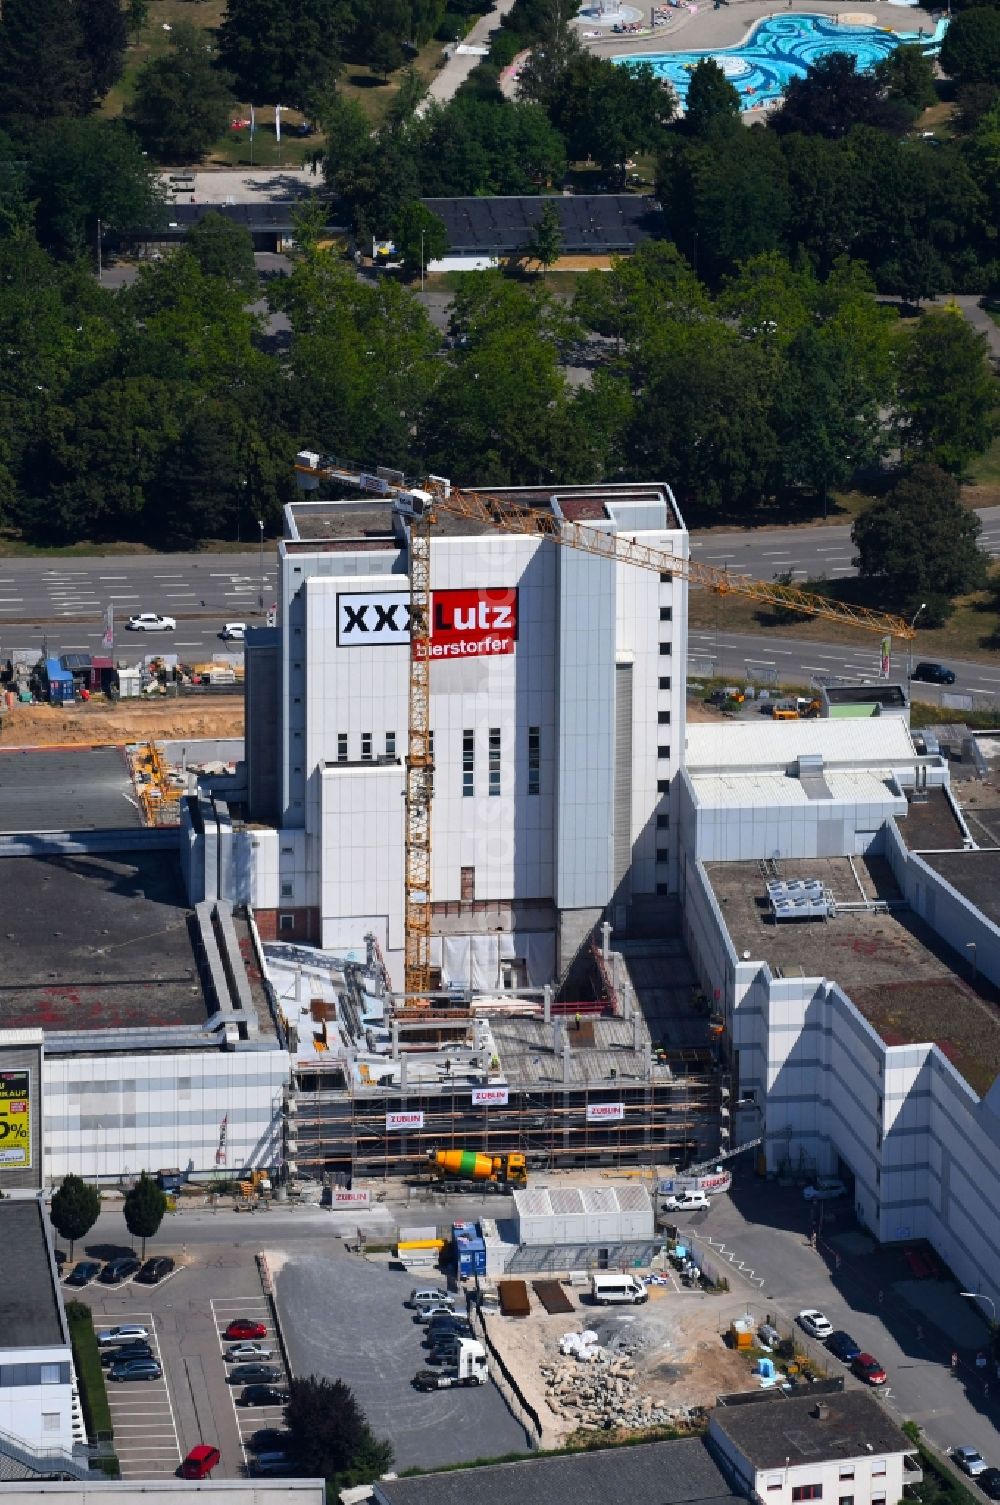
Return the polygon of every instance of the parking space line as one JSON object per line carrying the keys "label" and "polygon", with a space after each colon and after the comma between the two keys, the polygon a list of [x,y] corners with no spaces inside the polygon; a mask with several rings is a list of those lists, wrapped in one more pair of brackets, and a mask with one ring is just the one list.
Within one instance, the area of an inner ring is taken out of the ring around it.
{"label": "parking space line", "polygon": [[[234,1317],[244,1312],[262,1322],[266,1329],[265,1337],[256,1341],[267,1343],[275,1349],[275,1358],[261,1362],[274,1364],[280,1372],[280,1378],[274,1383],[287,1388],[289,1378],[278,1343],[269,1299],[262,1295],[239,1301],[228,1298],[217,1300],[209,1299],[220,1342],[220,1356],[226,1370],[226,1382],[243,1460],[243,1470],[246,1477],[251,1477],[243,1424],[247,1424],[249,1436],[261,1425],[273,1425],[275,1411],[282,1412],[283,1408],[279,1405],[264,1407],[237,1407],[236,1392],[243,1387],[229,1384],[228,1377],[229,1368],[224,1359],[226,1346],[236,1341],[224,1338],[224,1329]],[[231,1307],[237,1310],[224,1314],[217,1309]],[[252,1308],[264,1309],[260,1314]]]}
{"label": "parking space line", "polygon": [[115,1448],[124,1478],[142,1477],[152,1469],[161,1477],[164,1470],[172,1477],[181,1458],[181,1450],[168,1379],[158,1338],[155,1319],[151,1312],[138,1311],[120,1315],[112,1325],[140,1324],[148,1328],[150,1345],[162,1371],[162,1378],[141,1394],[127,1393],[108,1383],[108,1396],[115,1436]]}

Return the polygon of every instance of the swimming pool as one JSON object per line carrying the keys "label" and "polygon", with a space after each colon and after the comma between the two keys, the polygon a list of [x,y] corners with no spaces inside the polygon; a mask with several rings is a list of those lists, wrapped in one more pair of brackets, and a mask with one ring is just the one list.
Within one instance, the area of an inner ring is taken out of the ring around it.
{"label": "swimming pool", "polygon": [[670,82],[684,106],[691,69],[704,58],[714,58],[739,93],[744,111],[781,97],[790,79],[804,76],[808,67],[834,52],[844,52],[855,58],[859,71],[870,70],[902,43],[920,43],[931,53],[937,53],[948,22],[940,19],[933,31],[897,32],[873,26],[840,24],[823,14],[793,14],[764,18],[756,25],[744,43],[728,49],[618,56],[613,61],[625,67],[648,63],[656,75]]}

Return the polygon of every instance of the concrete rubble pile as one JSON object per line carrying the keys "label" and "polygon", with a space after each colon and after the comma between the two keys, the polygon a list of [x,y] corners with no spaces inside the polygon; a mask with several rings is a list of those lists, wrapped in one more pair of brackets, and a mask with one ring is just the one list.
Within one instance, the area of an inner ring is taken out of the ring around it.
{"label": "concrete rubble pile", "polygon": [[566,1333],[560,1343],[560,1355],[554,1364],[542,1364],[539,1371],[545,1384],[548,1408],[558,1417],[575,1424],[578,1430],[646,1429],[664,1426],[684,1428],[697,1420],[695,1411],[687,1408],[669,1409],[656,1405],[652,1397],[641,1395],[635,1380],[635,1361],[630,1351],[623,1350],[613,1354],[601,1347],[596,1332],[588,1330],[581,1334]]}

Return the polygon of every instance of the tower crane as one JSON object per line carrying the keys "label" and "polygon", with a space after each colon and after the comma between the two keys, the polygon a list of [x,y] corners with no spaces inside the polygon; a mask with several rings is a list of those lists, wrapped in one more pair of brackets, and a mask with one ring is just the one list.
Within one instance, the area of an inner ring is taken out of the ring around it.
{"label": "tower crane", "polygon": [[407,756],[405,768],[404,955],[405,993],[409,1006],[420,1006],[430,992],[431,889],[431,804],[433,765],[430,747],[431,540],[438,510],[497,532],[541,538],[609,560],[680,578],[721,595],[733,594],[879,634],[911,641],[916,631],[902,617],[831,600],[789,584],[756,580],[675,555],[667,549],[564,518],[553,508],[536,508],[492,493],[458,488],[442,477],[428,476],[421,486],[413,486],[396,470],[361,471],[310,451],[300,451],[295,462],[296,481],[303,490],[315,491],[323,480],[389,498],[409,530],[410,625]]}

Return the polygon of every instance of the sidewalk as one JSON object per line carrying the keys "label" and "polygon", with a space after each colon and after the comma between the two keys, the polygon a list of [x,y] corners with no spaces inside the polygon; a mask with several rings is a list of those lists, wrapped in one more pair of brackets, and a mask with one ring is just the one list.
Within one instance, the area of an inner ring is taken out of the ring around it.
{"label": "sidewalk", "polygon": [[513,8],[514,0],[497,0],[494,9],[478,19],[470,31],[460,43],[452,44],[450,56],[431,81],[427,94],[415,111],[418,117],[425,113],[431,102],[443,104],[452,99],[461,85],[484,59],[485,53],[479,49],[488,49],[493,32],[499,28],[502,18]]}

